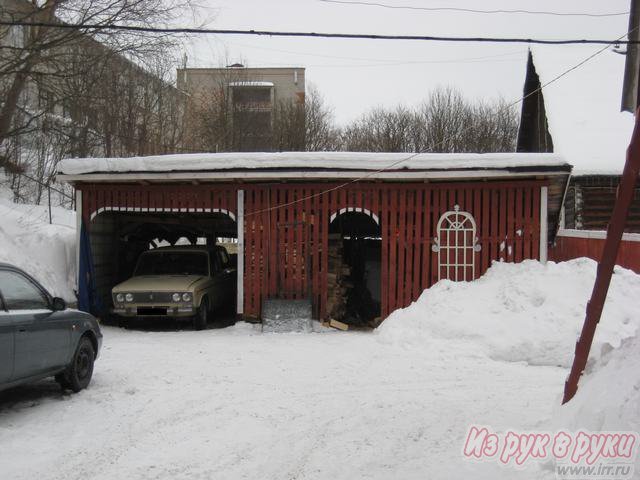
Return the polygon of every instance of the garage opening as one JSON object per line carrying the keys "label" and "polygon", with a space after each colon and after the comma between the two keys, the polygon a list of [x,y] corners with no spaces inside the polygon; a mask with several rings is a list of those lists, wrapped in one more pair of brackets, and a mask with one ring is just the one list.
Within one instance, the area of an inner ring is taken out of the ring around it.
{"label": "garage opening", "polygon": [[[89,232],[94,269],[96,310],[101,313],[101,318],[106,319],[110,317],[109,311],[112,306],[111,290],[116,285],[132,277],[139,256],[145,251],[165,246],[186,245],[222,245],[228,250],[231,266],[237,265],[237,225],[234,217],[229,212],[205,212],[201,213],[171,212],[131,212],[105,211],[97,215],[91,222]],[[236,295],[229,299],[229,312],[235,312]]]}
{"label": "garage opening", "polygon": [[378,218],[366,211],[351,211],[345,209],[332,217],[329,227],[328,252],[328,289],[327,310],[329,317],[355,327],[375,327],[380,322],[381,306],[381,231]]}

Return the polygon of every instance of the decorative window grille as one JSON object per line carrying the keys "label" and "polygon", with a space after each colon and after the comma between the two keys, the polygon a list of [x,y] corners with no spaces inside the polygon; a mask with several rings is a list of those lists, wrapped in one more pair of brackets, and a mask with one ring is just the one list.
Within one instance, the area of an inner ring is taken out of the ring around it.
{"label": "decorative window grille", "polygon": [[440,218],[437,225],[437,233],[432,250],[438,254],[438,280],[443,279],[468,281],[475,279],[475,253],[480,251],[481,247],[476,236],[476,222],[471,214],[460,210],[459,206],[455,205],[454,210],[445,212]]}

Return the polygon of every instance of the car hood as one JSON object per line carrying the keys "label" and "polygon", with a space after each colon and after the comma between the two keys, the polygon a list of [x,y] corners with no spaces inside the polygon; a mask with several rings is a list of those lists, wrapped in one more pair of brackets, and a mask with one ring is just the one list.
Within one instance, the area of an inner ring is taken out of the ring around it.
{"label": "car hood", "polygon": [[207,277],[195,275],[145,275],[133,277],[117,285],[113,289],[114,292],[132,292],[151,291],[168,292],[189,290],[198,282]]}

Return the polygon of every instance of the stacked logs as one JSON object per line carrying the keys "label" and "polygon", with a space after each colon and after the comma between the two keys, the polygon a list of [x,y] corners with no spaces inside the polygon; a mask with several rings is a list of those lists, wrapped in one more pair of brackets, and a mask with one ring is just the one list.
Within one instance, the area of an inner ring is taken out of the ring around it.
{"label": "stacked logs", "polygon": [[328,291],[327,310],[331,319],[341,321],[347,316],[347,299],[349,290],[353,288],[353,283],[347,279],[351,275],[351,270],[349,266],[344,264],[343,257],[343,249],[342,236],[339,234],[330,234],[328,244]]}

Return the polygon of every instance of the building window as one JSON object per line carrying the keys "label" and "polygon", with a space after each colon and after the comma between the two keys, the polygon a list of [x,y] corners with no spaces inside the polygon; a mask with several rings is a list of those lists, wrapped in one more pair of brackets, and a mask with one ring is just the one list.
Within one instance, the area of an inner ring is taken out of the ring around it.
{"label": "building window", "polygon": [[439,219],[436,231],[437,235],[434,239],[433,251],[437,253],[438,269],[438,280],[445,279],[457,281],[466,281],[475,279],[475,254],[481,249],[476,236],[476,222],[471,214],[460,210],[459,206],[455,205],[454,210],[445,212]]}

